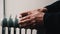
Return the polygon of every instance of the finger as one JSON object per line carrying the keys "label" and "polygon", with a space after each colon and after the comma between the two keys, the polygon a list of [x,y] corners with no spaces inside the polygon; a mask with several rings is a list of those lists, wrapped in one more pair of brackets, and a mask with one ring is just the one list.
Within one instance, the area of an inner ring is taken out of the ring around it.
{"label": "finger", "polygon": [[30,19],[30,15],[20,18],[20,21],[27,20],[25,19]]}
{"label": "finger", "polygon": [[42,8],[42,12],[46,12],[47,10],[47,8]]}
{"label": "finger", "polygon": [[35,19],[33,16],[32,18],[21,21],[20,20],[21,23],[20,24],[26,23],[31,21]]}
{"label": "finger", "polygon": [[20,21],[27,20],[25,19],[35,18],[37,14],[37,13],[33,14],[32,14],[24,17],[20,19]]}
{"label": "finger", "polygon": [[31,14],[31,11],[26,11],[28,12],[24,12],[19,15],[23,15],[21,16],[24,17]]}
{"label": "finger", "polygon": [[[23,17],[29,14],[28,13],[27,11],[26,11],[19,14]],[[20,17],[19,16],[19,18],[20,18]]]}
{"label": "finger", "polygon": [[25,27],[24,28],[26,27],[26,22],[25,24],[21,24],[20,28],[21,27]]}
{"label": "finger", "polygon": [[19,18],[20,18],[30,15],[32,13],[22,13],[24,14],[20,14]]}
{"label": "finger", "polygon": [[25,28],[29,27],[34,23],[28,22],[27,24],[27,22],[23,24],[19,24],[22,26],[19,27]]}
{"label": "finger", "polygon": [[39,8],[41,9],[37,9],[37,11],[42,12],[48,11],[47,10],[47,8]]}
{"label": "finger", "polygon": [[23,24],[29,22],[31,19],[31,22],[34,18],[35,20],[35,17],[31,17],[31,18],[23,20],[19,20],[19,24]]}
{"label": "finger", "polygon": [[28,21],[27,19],[26,22],[22,22],[22,24],[20,21],[21,27],[26,27],[24,28],[29,27],[35,23],[35,19],[33,17],[32,19]]}
{"label": "finger", "polygon": [[31,26],[35,23],[35,20],[32,21],[24,24],[23,23],[22,27],[27,28]]}
{"label": "finger", "polygon": [[21,13],[20,14],[20,15],[28,13],[28,11],[26,11]]}
{"label": "finger", "polygon": [[22,15],[19,15],[19,18],[22,18]]}
{"label": "finger", "polygon": [[31,20],[29,24],[26,25],[30,26],[28,25],[32,25],[36,22],[33,18],[32,22]]}

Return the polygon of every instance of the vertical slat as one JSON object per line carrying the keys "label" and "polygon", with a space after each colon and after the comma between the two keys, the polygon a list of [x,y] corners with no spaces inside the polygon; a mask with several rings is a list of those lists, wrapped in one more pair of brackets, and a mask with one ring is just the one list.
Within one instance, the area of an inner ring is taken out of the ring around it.
{"label": "vertical slat", "polygon": [[2,27],[2,34],[5,34],[5,27]]}
{"label": "vertical slat", "polygon": [[16,34],[20,34],[19,31],[21,29],[17,28],[16,29]]}
{"label": "vertical slat", "polygon": [[25,34],[27,34],[27,29],[25,29]]}
{"label": "vertical slat", "polygon": [[0,34],[2,34],[2,26],[0,26]]}
{"label": "vertical slat", "polygon": [[32,28],[31,30],[31,34],[32,34]]}
{"label": "vertical slat", "polygon": [[14,28],[14,34],[16,34],[16,28]]}
{"label": "vertical slat", "polygon": [[11,27],[11,34],[14,34],[14,29],[15,28]]}
{"label": "vertical slat", "polygon": [[8,34],[8,27],[6,27],[5,32],[5,34]]}
{"label": "vertical slat", "polygon": [[11,34],[11,29],[12,28],[8,27],[8,34]]}
{"label": "vertical slat", "polygon": [[21,34],[25,34],[25,29],[23,27],[21,30]]}
{"label": "vertical slat", "polygon": [[31,29],[27,29],[27,34],[31,34]]}
{"label": "vertical slat", "polygon": [[32,32],[32,34],[37,34],[37,30],[35,29],[33,29]]}
{"label": "vertical slat", "polygon": [[21,27],[19,31],[20,31],[20,34],[21,34]]}

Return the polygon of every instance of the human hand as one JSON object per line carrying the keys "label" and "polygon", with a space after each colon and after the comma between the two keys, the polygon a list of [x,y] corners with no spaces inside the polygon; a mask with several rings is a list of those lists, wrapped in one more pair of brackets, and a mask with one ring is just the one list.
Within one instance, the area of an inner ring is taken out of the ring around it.
{"label": "human hand", "polygon": [[20,22],[18,23],[22,26],[20,27],[27,27],[31,25],[33,25],[33,26],[37,24],[42,25],[43,23],[43,18],[45,13],[43,12],[47,10],[46,8],[43,8],[39,9],[33,10],[26,12],[19,14],[23,17],[20,17]]}

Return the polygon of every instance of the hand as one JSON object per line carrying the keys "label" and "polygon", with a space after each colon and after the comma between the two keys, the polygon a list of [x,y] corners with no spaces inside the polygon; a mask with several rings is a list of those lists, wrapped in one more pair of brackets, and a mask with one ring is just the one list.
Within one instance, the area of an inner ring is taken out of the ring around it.
{"label": "hand", "polygon": [[27,27],[31,25],[39,24],[39,25],[43,24],[43,18],[45,13],[43,12],[47,10],[46,8],[42,8],[40,9],[34,10],[22,13],[23,14],[19,14],[23,17],[20,18],[20,20],[19,24],[23,27]]}

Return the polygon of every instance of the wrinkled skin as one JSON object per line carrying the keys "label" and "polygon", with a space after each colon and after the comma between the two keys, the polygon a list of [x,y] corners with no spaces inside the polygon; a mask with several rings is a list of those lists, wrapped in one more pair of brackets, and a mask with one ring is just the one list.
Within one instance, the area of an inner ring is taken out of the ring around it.
{"label": "wrinkled skin", "polygon": [[23,27],[29,27],[30,25],[34,27],[34,25],[39,24],[39,25],[43,25],[43,18],[45,14],[44,12],[48,9],[45,8],[41,8],[39,9],[33,10],[21,13],[20,16],[21,14],[20,19],[18,24],[20,24],[22,28]]}

